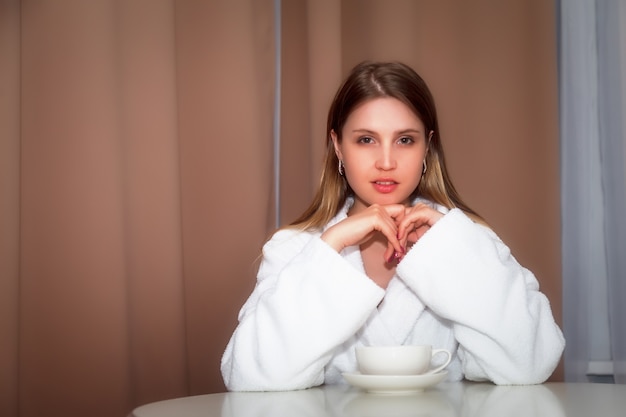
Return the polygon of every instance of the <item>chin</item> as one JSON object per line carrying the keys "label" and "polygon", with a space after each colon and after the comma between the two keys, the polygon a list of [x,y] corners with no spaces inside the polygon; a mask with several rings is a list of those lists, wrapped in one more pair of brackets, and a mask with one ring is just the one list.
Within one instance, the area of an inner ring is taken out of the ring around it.
{"label": "chin", "polygon": [[407,198],[403,199],[395,198],[389,197],[391,198],[379,198],[373,199],[371,203],[367,204],[370,205],[374,204],[383,205],[389,205],[396,204],[409,205],[411,200]]}

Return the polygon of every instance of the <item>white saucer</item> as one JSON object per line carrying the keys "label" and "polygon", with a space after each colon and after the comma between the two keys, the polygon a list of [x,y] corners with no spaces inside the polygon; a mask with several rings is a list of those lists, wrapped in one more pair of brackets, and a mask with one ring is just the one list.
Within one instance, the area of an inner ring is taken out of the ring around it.
{"label": "white saucer", "polygon": [[426,388],[433,386],[444,380],[447,375],[447,371],[442,371],[434,374],[416,375],[366,375],[358,373],[342,373],[343,377],[352,385],[372,393],[383,394],[405,394],[418,392],[422,391]]}

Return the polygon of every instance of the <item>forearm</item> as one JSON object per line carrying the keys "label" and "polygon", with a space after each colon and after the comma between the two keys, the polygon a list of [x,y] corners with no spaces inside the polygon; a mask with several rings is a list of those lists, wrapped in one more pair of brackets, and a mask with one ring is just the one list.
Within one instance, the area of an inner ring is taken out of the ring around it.
{"label": "forearm", "polygon": [[[306,388],[323,383],[323,371],[335,348],[359,330],[384,295],[384,291],[357,270],[324,243],[315,241],[285,265],[277,269],[274,274],[264,268],[263,273],[268,274],[258,286],[240,315],[240,322],[229,343],[222,362],[222,370],[227,387],[232,390],[277,390]],[[345,307],[349,301],[350,308]]]}
{"label": "forearm", "polygon": [[466,377],[470,379],[486,379],[502,384],[541,382],[550,375],[559,360],[563,347],[562,335],[553,318],[547,298],[540,292],[535,277],[512,257],[507,247],[491,233],[476,225],[459,211],[454,211],[445,216],[436,227],[423,236],[398,267],[398,273],[416,292],[422,301],[436,314],[452,323]]}

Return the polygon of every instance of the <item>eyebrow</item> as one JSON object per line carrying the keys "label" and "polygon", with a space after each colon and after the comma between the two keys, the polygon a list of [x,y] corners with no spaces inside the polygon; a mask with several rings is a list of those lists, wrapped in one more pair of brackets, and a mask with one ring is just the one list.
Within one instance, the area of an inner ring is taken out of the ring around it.
{"label": "eyebrow", "polygon": [[[394,133],[398,135],[405,134],[413,133],[414,134],[418,134],[422,133],[420,129],[407,128],[409,129],[405,129],[394,132]],[[362,133],[373,134],[371,135],[377,134],[377,132],[367,129],[355,129],[351,132],[356,133]]]}

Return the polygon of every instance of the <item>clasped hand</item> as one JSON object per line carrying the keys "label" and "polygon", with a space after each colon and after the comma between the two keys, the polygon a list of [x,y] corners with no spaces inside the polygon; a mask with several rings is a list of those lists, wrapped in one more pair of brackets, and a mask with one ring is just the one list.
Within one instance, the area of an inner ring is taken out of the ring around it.
{"label": "clasped hand", "polygon": [[349,246],[362,244],[373,238],[378,233],[382,234],[387,240],[387,248],[384,254],[384,260],[389,263],[398,262],[403,258],[407,251],[407,245],[411,245],[418,241],[443,215],[428,205],[419,202],[414,206],[405,206],[401,204],[383,205],[374,204],[359,212],[350,216],[326,230],[320,237],[338,252]]}

